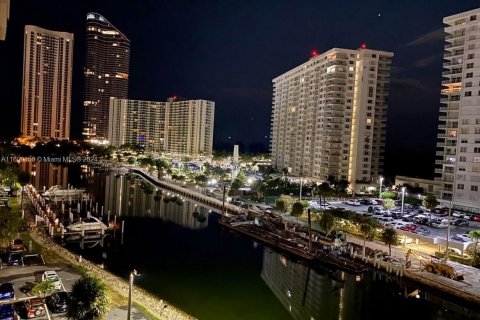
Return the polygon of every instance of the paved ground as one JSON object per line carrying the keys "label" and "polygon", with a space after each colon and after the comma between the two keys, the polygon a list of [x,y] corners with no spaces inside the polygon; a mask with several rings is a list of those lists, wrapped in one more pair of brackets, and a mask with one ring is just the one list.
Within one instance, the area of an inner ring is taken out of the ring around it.
{"label": "paved ground", "polygon": [[[12,303],[17,310],[21,310],[22,305],[24,300],[29,300],[32,296],[30,289],[41,280],[41,276],[44,271],[49,270],[56,271],[59,276],[62,280],[63,286],[63,291],[70,291],[75,281],[82,277],[79,273],[69,265],[61,264],[63,265],[12,267],[5,267],[0,270],[0,283],[9,282],[14,285],[15,293],[15,298],[11,300],[4,300],[0,303]],[[127,318],[127,306],[119,308],[114,308],[106,316],[106,320],[123,320]],[[44,319],[67,320],[64,314],[56,314],[49,311],[45,317],[39,317],[35,319]],[[133,307],[132,312],[132,319],[137,320],[151,320],[149,318]],[[21,311],[17,319],[25,319]]]}

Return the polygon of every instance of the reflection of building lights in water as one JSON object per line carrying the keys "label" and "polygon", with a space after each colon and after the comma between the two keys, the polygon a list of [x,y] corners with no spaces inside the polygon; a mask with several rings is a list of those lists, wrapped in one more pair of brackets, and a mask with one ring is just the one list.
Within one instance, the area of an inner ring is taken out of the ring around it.
{"label": "reflection of building lights in water", "polygon": [[291,294],[290,290],[287,290],[287,295],[290,299],[291,298]]}
{"label": "reflection of building lights in water", "polygon": [[356,282],[360,282],[362,279],[361,275],[356,275],[356,279],[355,277]]}
{"label": "reflection of building lights in water", "polygon": [[418,294],[414,297],[418,299],[420,298],[420,295]]}

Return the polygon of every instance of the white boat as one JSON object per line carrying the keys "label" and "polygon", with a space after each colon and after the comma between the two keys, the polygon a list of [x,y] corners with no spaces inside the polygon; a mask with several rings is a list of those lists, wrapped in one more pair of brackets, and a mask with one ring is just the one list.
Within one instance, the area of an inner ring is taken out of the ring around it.
{"label": "white boat", "polygon": [[90,217],[80,222],[74,223],[70,225],[66,226],[66,228],[70,231],[77,232],[81,232],[82,230],[87,232],[92,231],[99,231],[103,230],[103,231],[107,230],[107,227],[102,221],[95,217]]}
{"label": "white boat", "polygon": [[76,197],[81,195],[86,191],[83,189],[78,189],[74,188],[70,189],[65,189],[61,186],[59,185],[55,185],[50,188],[42,194],[42,196],[51,198],[54,197]]}

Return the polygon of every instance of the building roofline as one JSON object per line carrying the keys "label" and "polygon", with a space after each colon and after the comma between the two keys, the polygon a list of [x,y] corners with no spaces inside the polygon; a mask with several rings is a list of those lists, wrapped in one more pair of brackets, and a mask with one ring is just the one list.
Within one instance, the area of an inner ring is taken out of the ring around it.
{"label": "building roofline", "polygon": [[90,20],[95,20],[100,21],[104,23],[106,23],[112,27],[117,31],[118,31],[120,35],[130,42],[130,39],[121,31],[107,19],[102,15],[96,12],[88,12],[86,16],[87,23]]}
{"label": "building roofline", "polygon": [[444,24],[448,24],[447,21],[456,20],[461,18],[465,18],[470,16],[474,14],[480,14],[480,8],[476,8],[471,10],[458,13],[453,15],[447,16],[443,18],[443,22]]}
{"label": "building roofline", "polygon": [[25,25],[25,32],[31,31],[35,31],[41,33],[52,36],[62,37],[65,38],[74,39],[74,33],[67,32],[63,31],[60,31],[50,30],[33,25]]}

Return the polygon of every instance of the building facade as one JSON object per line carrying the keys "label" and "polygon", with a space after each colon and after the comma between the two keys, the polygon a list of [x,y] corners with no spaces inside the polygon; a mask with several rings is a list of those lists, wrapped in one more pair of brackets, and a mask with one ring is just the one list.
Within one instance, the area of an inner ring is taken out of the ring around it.
{"label": "building facade", "polygon": [[108,120],[110,100],[111,97],[120,98],[127,98],[128,94],[129,65],[130,55],[130,40],[116,28],[106,19],[98,13],[88,13],[86,25],[86,54],[84,72],[84,116],[83,135],[86,140],[101,140],[107,138],[109,121]]}
{"label": "building facade", "polygon": [[7,24],[9,18],[10,6],[10,0],[0,0],[0,40],[6,40]]}
{"label": "building facade", "polygon": [[21,135],[26,138],[56,139],[60,140],[69,139],[70,129],[71,96],[72,82],[73,46],[74,37],[72,33],[52,31],[30,25],[25,26],[22,99]]}
{"label": "building facade", "polygon": [[480,212],[480,55],[480,9],[470,11],[461,13],[444,18],[445,30],[446,35],[445,40],[444,68],[442,86],[442,93],[437,144],[435,178],[442,183],[442,188],[440,201],[446,205],[452,201],[455,208]]}
{"label": "building facade", "polygon": [[111,98],[110,105],[108,139],[110,144],[117,147],[127,143],[141,146],[150,151],[192,155],[211,155],[213,147],[214,102],[205,100],[183,100],[171,98],[166,102],[159,102]]}
{"label": "building facade", "polygon": [[354,192],[365,192],[368,185],[376,184],[383,167],[386,126],[386,118],[390,65],[394,53],[367,49],[363,45],[360,49],[354,50],[334,48],[322,54],[315,54],[310,60],[291,70],[273,79],[273,93],[271,133],[271,147],[272,163],[276,169],[288,168],[294,174],[324,181],[330,177],[336,180],[348,180]]}

